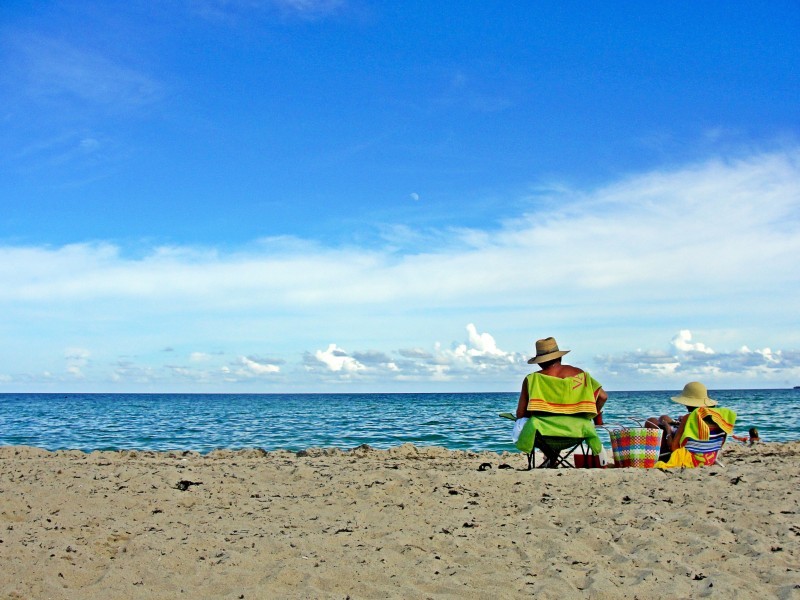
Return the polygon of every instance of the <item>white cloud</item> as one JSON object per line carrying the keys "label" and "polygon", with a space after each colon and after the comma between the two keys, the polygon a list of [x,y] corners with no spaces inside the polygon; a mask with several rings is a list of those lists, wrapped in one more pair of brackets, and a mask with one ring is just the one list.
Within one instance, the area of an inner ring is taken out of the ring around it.
{"label": "white cloud", "polygon": [[453,343],[450,348],[444,348],[440,342],[435,343],[431,352],[420,349],[400,349],[389,353],[370,351],[347,352],[335,344],[330,344],[325,351],[317,350],[313,355],[307,354],[305,362],[307,370],[318,370],[323,364],[325,370],[347,380],[357,379],[375,381],[448,381],[456,379],[469,379],[478,376],[507,377],[517,373],[524,361],[521,354],[501,350],[497,346],[493,336],[488,333],[479,333],[474,324],[467,324],[468,339],[467,343]]}
{"label": "white cloud", "polygon": [[146,385],[163,378],[159,377],[158,369],[145,365],[140,365],[128,359],[119,359],[112,365],[111,378],[113,382],[130,386],[133,385]]}
{"label": "white cloud", "polygon": [[[243,361],[224,371],[209,361],[217,376],[252,378],[258,373],[292,377],[297,357],[303,357],[298,369],[357,381],[390,376],[411,381],[515,379],[531,338],[566,331],[579,343],[575,357],[612,356],[614,361],[598,360],[613,383],[682,378],[686,372],[745,373],[755,385],[795,377],[800,339],[790,307],[800,305],[800,271],[795,267],[800,245],[800,151],[794,149],[737,160],[716,160],[668,172],[649,172],[596,190],[572,191],[563,186],[537,190],[527,213],[486,229],[418,231],[398,227],[386,247],[327,247],[313,241],[290,238],[266,239],[236,251],[190,247],[156,247],[134,256],[110,242],[84,242],[59,247],[0,245],[0,324],[9,337],[24,339],[32,326],[45,327],[50,337],[31,344],[25,356],[47,355],[36,343],[63,348],[76,328],[88,332],[94,370],[101,359],[121,380],[157,380],[170,376],[154,357],[136,365],[118,366],[107,339],[134,355],[144,343],[155,352],[172,346],[218,347],[230,356],[252,356],[260,351],[287,361],[284,369],[275,362]],[[61,370],[58,364],[24,365],[10,352],[1,356],[7,374]],[[478,318],[494,335],[469,327],[464,342],[430,347],[433,341]],[[72,361],[73,372],[87,373],[86,365]],[[667,332],[679,332],[660,349]],[[702,331],[702,340],[693,339],[691,331]],[[719,347],[740,348],[731,352],[718,352]]]}
{"label": "white cloud", "polygon": [[[0,247],[0,271],[5,284],[0,291],[0,300],[44,302],[113,298],[157,304],[179,302],[213,311],[225,306],[258,306],[266,309],[373,306],[427,309],[471,306],[533,308],[567,305],[587,314],[648,313],[653,301],[666,301],[677,316],[700,310],[705,315],[725,311],[768,313],[780,293],[786,302],[800,297],[794,257],[800,252],[800,236],[796,236],[800,171],[796,154],[763,156],[735,163],[713,163],[672,173],[653,173],[587,194],[563,192],[545,200],[551,210],[533,211],[495,231],[458,231],[419,240],[414,251],[398,255],[373,249],[329,248],[299,244],[284,252],[271,246],[233,253],[184,247],[160,247],[139,258],[125,258],[118,247],[106,243],[65,245],[59,248]],[[746,291],[749,303],[738,300]]]}
{"label": "white cloud", "polygon": [[679,352],[697,352],[705,354],[714,354],[714,351],[700,342],[692,343],[692,333],[688,330],[681,330],[672,340],[672,344]]}
{"label": "white cloud", "polygon": [[671,340],[672,351],[641,350],[597,357],[597,362],[611,373],[625,372],[643,377],[652,377],[664,381],[678,382],[695,378],[727,387],[735,387],[735,382],[755,381],[777,385],[787,379],[800,377],[800,351],[774,351],[769,348],[751,350],[746,346],[727,352],[716,352],[701,342],[692,342],[692,333],[688,330],[681,330]]}
{"label": "white cloud", "polygon": [[511,355],[497,348],[495,340],[491,334],[487,333],[479,333],[475,325],[471,323],[466,326],[469,336],[469,341],[472,347],[468,348],[462,346],[458,349],[463,349],[469,356],[485,356],[502,357],[508,359],[513,359]]}
{"label": "white cloud", "polygon": [[89,350],[82,348],[75,347],[71,347],[66,349],[64,355],[67,360],[72,361],[82,366],[86,364],[91,354]]}
{"label": "white cloud", "polygon": [[316,360],[325,365],[330,371],[339,372],[350,374],[365,370],[365,366],[335,344],[331,343],[325,351],[319,350],[315,351],[314,356]]}
{"label": "white cloud", "polygon": [[437,372],[440,377],[467,375],[479,372],[491,372],[497,374],[507,370],[516,371],[525,362],[522,354],[511,352],[507,352],[498,348],[493,336],[488,333],[479,333],[475,325],[471,323],[466,326],[468,337],[468,342],[455,345],[453,349],[444,349],[437,343],[432,361],[442,368]]}
{"label": "white cloud", "polygon": [[69,374],[77,378],[83,378],[84,374],[83,369],[89,364],[89,358],[91,354],[89,350],[83,348],[73,347],[65,349],[64,357],[66,361],[66,369]]}
{"label": "white cloud", "polygon": [[[254,381],[285,386],[307,381],[301,374],[302,370],[314,373],[313,381],[319,385],[345,384],[378,385],[383,389],[393,384],[441,384],[450,387],[465,383],[472,389],[484,385],[504,385],[500,389],[513,388],[529,369],[525,354],[501,350],[489,332],[481,332],[472,324],[467,324],[467,342],[453,342],[448,347],[436,341],[430,351],[419,348],[399,349],[387,352],[372,350],[346,351],[334,343],[325,349],[306,354],[303,363],[289,363],[284,377],[283,359],[241,356],[232,365],[214,366],[211,354],[191,366],[177,364],[145,365],[129,359],[119,360],[113,365],[108,381],[125,385],[144,385],[156,390],[183,381],[205,389]],[[693,336],[690,330],[681,330],[667,346],[670,350],[638,350],[593,357],[592,373],[605,382],[623,375],[637,387],[681,386],[686,380],[697,379],[718,387],[737,387],[730,382],[751,380],[776,385],[789,377],[800,378],[800,351],[773,350],[769,348],[751,350],[746,346],[730,352],[715,352],[700,342],[675,344],[675,340],[692,340]],[[67,383],[70,379],[88,381],[81,369],[89,361],[89,351],[73,347],[66,354],[72,367],[66,371],[69,378],[55,377],[48,372],[38,375],[0,376],[0,383]],[[591,358],[585,356],[578,364],[585,367]],[[698,352],[695,347],[703,347],[706,351]]]}
{"label": "white cloud", "polygon": [[262,375],[276,373],[280,372],[280,366],[258,359],[244,356],[240,358],[241,364],[250,372],[256,375]]}
{"label": "white cloud", "polygon": [[190,379],[195,379],[202,378],[203,376],[202,372],[201,372],[181,366],[175,365],[166,365],[173,375],[183,378]]}

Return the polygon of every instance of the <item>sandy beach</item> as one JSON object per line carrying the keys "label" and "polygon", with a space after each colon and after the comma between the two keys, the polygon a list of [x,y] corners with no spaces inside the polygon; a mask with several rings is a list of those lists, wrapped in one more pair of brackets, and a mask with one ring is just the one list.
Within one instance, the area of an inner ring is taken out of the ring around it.
{"label": "sandy beach", "polygon": [[723,466],[671,472],[631,469],[524,471],[524,455],[458,452],[405,445],[394,449],[310,450],[305,452],[217,451],[207,455],[187,452],[52,452],[26,447],[0,447],[0,598],[509,598],[533,596],[540,598],[800,598],[800,442],[726,446]]}

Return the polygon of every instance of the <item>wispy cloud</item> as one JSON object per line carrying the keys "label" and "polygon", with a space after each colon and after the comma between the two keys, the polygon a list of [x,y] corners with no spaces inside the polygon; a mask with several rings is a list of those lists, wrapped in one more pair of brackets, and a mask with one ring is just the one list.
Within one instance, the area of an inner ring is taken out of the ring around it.
{"label": "wispy cloud", "polygon": [[346,0],[272,0],[271,3],[283,10],[304,16],[313,18],[330,15],[342,9],[346,4]]}
{"label": "wispy cloud", "polygon": [[83,370],[87,365],[89,363],[90,351],[83,348],[69,348],[65,350],[66,369],[68,373],[77,378],[83,378],[84,374]]}
{"label": "wispy cloud", "polygon": [[445,87],[440,95],[435,99],[435,103],[443,107],[452,107],[476,113],[493,113],[505,111],[513,107],[515,103],[508,96],[497,91],[503,86],[497,86],[495,82],[479,81],[462,70],[458,70],[448,76]]}
{"label": "wispy cloud", "polygon": [[84,108],[90,107],[111,114],[126,113],[157,101],[163,93],[163,85],[133,66],[125,65],[95,49],[81,47],[67,40],[35,34],[18,34],[13,37],[5,62],[11,66],[9,75],[14,75],[17,83],[17,90],[35,101],[48,105],[57,105],[60,111],[77,104]]}
{"label": "wispy cloud", "polygon": [[277,14],[285,18],[297,18],[305,20],[318,20],[341,12],[347,5],[346,0],[194,0],[190,3],[194,11],[202,17],[212,21],[229,23],[237,21],[247,15],[260,14]]}
{"label": "wispy cloud", "polygon": [[5,146],[9,163],[20,173],[61,173],[65,185],[79,185],[105,177],[128,152],[124,123],[147,117],[164,96],[165,85],[135,64],[127,64],[107,50],[95,47],[90,39],[84,41],[68,36],[49,36],[41,33],[16,31],[8,34],[4,44],[0,45],[0,100],[6,106],[8,123],[14,134],[7,138],[14,146]]}
{"label": "wispy cloud", "polygon": [[[678,172],[649,174],[591,193],[567,192],[541,200],[548,208],[540,211],[532,200],[531,211],[494,230],[462,230],[420,238],[415,250],[396,254],[395,238],[390,241],[392,252],[354,247],[334,248],[281,241],[234,253],[191,247],[160,247],[140,258],[126,258],[120,248],[110,243],[79,243],[58,247],[0,247],[1,300],[43,302],[67,298],[77,300],[127,298],[156,303],[178,299],[211,308],[232,303],[265,307],[307,307],[339,305],[403,305],[418,308],[469,306],[581,306],[595,313],[596,293],[608,300],[625,300],[626,306],[653,300],[669,302],[672,311],[695,310],[704,297],[728,304],[742,292],[771,300],[776,292],[798,294],[795,258],[800,248],[797,234],[800,181],[800,163],[797,152],[785,155],[767,155],[732,163],[714,162]],[[762,311],[757,301],[749,308]]]}
{"label": "wispy cloud", "polygon": [[[133,258],[113,243],[78,243],[60,247],[0,247],[0,318],[10,335],[32,319],[46,319],[56,335],[66,336],[65,323],[81,323],[102,335],[139,337],[144,329],[154,338],[152,348],[177,347],[223,348],[228,356],[248,357],[233,363],[208,362],[214,377],[279,376],[288,381],[297,367],[331,379],[367,380],[391,375],[396,380],[438,381],[512,377],[532,339],[560,331],[573,332],[584,357],[598,355],[597,364],[619,381],[644,381],[644,377],[678,377],[692,369],[722,376],[738,365],[759,382],[796,375],[796,348],[800,341],[788,307],[800,305],[800,278],[795,262],[800,250],[800,152],[794,150],[734,160],[714,160],[677,170],[650,172],[595,190],[554,189],[531,198],[528,211],[493,228],[406,234],[416,242],[399,247],[394,234],[384,248],[330,247],[298,239],[265,240],[234,252],[210,248],[160,247]],[[471,327],[464,342],[446,347],[432,345],[432,339],[466,322],[478,322],[478,315],[492,335]],[[119,364],[117,376],[144,377],[148,372]],[[669,347],[658,347],[666,332],[676,337]],[[200,361],[179,366],[170,352],[170,362],[182,368],[198,369]],[[253,331],[270,332],[267,338],[257,342]],[[82,344],[91,350],[94,364],[100,359],[94,347]],[[75,344],[70,339],[58,339],[62,347]]]}

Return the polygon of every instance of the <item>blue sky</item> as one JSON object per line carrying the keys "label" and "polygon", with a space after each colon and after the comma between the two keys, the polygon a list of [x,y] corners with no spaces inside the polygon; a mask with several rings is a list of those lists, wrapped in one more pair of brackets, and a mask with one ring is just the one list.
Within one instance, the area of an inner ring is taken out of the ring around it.
{"label": "blue sky", "polygon": [[552,335],[571,351],[569,361],[590,371],[609,389],[677,389],[694,378],[716,387],[781,387],[800,384],[800,235],[800,6],[795,2],[662,3],[380,2],[365,0],[186,0],[115,3],[78,0],[71,2],[5,2],[0,9],[0,288],[0,391],[516,391],[537,338]]}

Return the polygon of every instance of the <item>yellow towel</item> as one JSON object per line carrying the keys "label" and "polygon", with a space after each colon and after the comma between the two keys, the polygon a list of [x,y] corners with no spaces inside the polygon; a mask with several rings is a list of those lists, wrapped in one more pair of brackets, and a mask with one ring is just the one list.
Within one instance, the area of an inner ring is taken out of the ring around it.
{"label": "yellow towel", "polygon": [[672,453],[668,462],[660,461],[656,462],[655,468],[659,468],[664,469],[681,467],[692,468],[696,466],[694,458],[690,452],[684,448],[680,448],[672,452]]}

